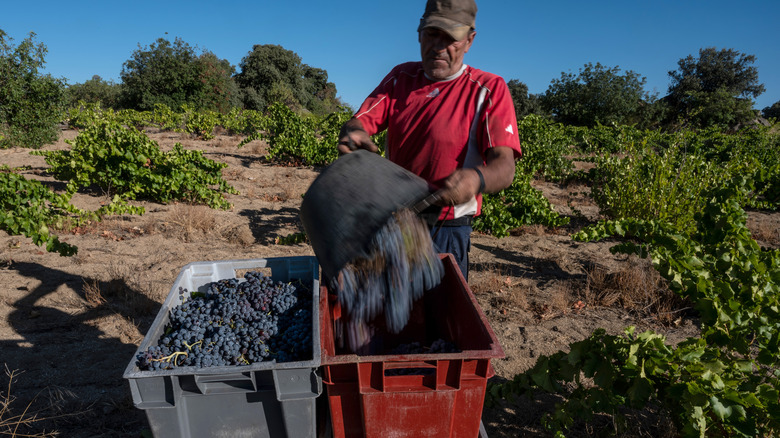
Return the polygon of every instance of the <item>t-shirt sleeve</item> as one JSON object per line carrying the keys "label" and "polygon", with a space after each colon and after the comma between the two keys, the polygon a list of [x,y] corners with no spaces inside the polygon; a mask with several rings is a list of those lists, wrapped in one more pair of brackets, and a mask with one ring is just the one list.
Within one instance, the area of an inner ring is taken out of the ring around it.
{"label": "t-shirt sleeve", "polygon": [[363,127],[370,136],[383,131],[387,128],[393,89],[395,84],[396,73],[396,69],[393,69],[364,101],[354,115],[363,125]]}
{"label": "t-shirt sleeve", "polygon": [[515,158],[519,158],[522,154],[518,131],[518,124],[513,102],[507,85],[502,78],[498,77],[494,82],[488,105],[483,115],[483,128],[481,134],[486,137],[479,143],[488,147],[504,146],[512,148],[514,151]]}

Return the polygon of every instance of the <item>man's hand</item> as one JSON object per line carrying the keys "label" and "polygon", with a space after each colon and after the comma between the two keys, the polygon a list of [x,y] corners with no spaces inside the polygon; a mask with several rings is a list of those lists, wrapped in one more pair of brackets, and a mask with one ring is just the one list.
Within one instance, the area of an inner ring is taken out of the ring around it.
{"label": "man's hand", "polygon": [[[484,182],[483,192],[494,193],[508,187],[514,179],[515,169],[514,150],[508,147],[495,147],[488,150],[486,156],[486,165],[477,167],[483,176]],[[478,194],[481,184],[479,173],[473,168],[462,168],[456,170],[445,180],[440,194],[441,198],[439,205],[445,206],[465,203]]]}
{"label": "man's hand", "polygon": [[378,148],[373,142],[368,134],[363,128],[362,124],[358,119],[352,118],[344,124],[339,135],[339,139],[337,147],[339,154],[346,154],[358,149],[365,149],[372,152],[377,152]]}
{"label": "man's hand", "polygon": [[473,197],[477,195],[480,184],[479,177],[474,169],[466,169],[462,168],[456,170],[445,180],[440,192],[441,199],[439,203],[444,206],[461,204],[467,202]]}

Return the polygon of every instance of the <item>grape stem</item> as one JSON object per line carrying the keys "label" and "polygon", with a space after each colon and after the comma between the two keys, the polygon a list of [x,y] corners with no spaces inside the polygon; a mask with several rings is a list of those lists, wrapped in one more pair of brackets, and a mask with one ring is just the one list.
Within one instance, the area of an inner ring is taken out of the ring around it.
{"label": "grape stem", "polygon": [[185,346],[190,351],[192,351],[192,348],[200,344],[202,345],[203,341],[202,339],[190,345],[185,341],[186,342],[183,342]]}
{"label": "grape stem", "polygon": [[177,351],[168,356],[163,357],[159,359],[151,359],[152,361],[163,362],[161,361],[169,362],[173,361],[174,365],[178,365],[176,362],[176,360],[179,356],[184,355],[185,357],[188,356],[188,352],[181,352]]}

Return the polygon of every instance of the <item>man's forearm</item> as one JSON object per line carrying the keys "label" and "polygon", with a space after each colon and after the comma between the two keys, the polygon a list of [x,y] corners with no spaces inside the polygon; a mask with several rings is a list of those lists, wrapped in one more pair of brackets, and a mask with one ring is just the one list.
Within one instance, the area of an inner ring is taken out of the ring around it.
{"label": "man's forearm", "polygon": [[512,148],[498,146],[488,150],[486,158],[486,164],[479,167],[482,172],[485,182],[485,187],[484,192],[489,193],[496,193],[510,186],[515,176],[515,165],[514,152]]}

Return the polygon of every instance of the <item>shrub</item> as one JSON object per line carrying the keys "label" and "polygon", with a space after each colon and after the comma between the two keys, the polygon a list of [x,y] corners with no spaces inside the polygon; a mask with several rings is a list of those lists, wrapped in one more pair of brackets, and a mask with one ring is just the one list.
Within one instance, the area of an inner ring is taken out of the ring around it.
{"label": "shrub", "polygon": [[694,214],[699,211],[704,201],[702,194],[704,190],[715,185],[718,178],[724,171],[699,155],[687,153],[681,145],[677,144],[665,150],[657,151],[645,141],[628,146],[625,156],[603,155],[597,159],[597,168],[594,172],[594,185],[592,189],[592,195],[602,214],[614,219],[634,218],[663,220],[672,223],[677,229],[686,230],[694,226],[693,219]]}
{"label": "shrub", "polygon": [[61,119],[65,101],[65,87],[64,82],[49,75],[43,75],[39,71],[45,64],[44,57],[47,51],[43,44],[36,44],[33,32],[16,47],[11,45],[12,40],[0,29],[0,148],[15,146],[38,148],[57,139],[59,132],[57,125]]}
{"label": "shrub", "polygon": [[238,193],[222,179],[221,169],[228,165],[204,158],[202,151],[185,150],[178,142],[170,152],[162,152],[156,143],[138,130],[120,125],[115,119],[99,119],[92,125],[87,127],[73,140],[68,142],[73,147],[65,151],[42,151],[34,154],[46,156],[46,162],[52,166],[51,172],[60,180],[67,180],[68,193],[74,193],[80,189],[95,186],[128,199],[142,198],[160,202],[183,201],[205,204],[213,208],[227,209],[231,207],[223,193]]}

